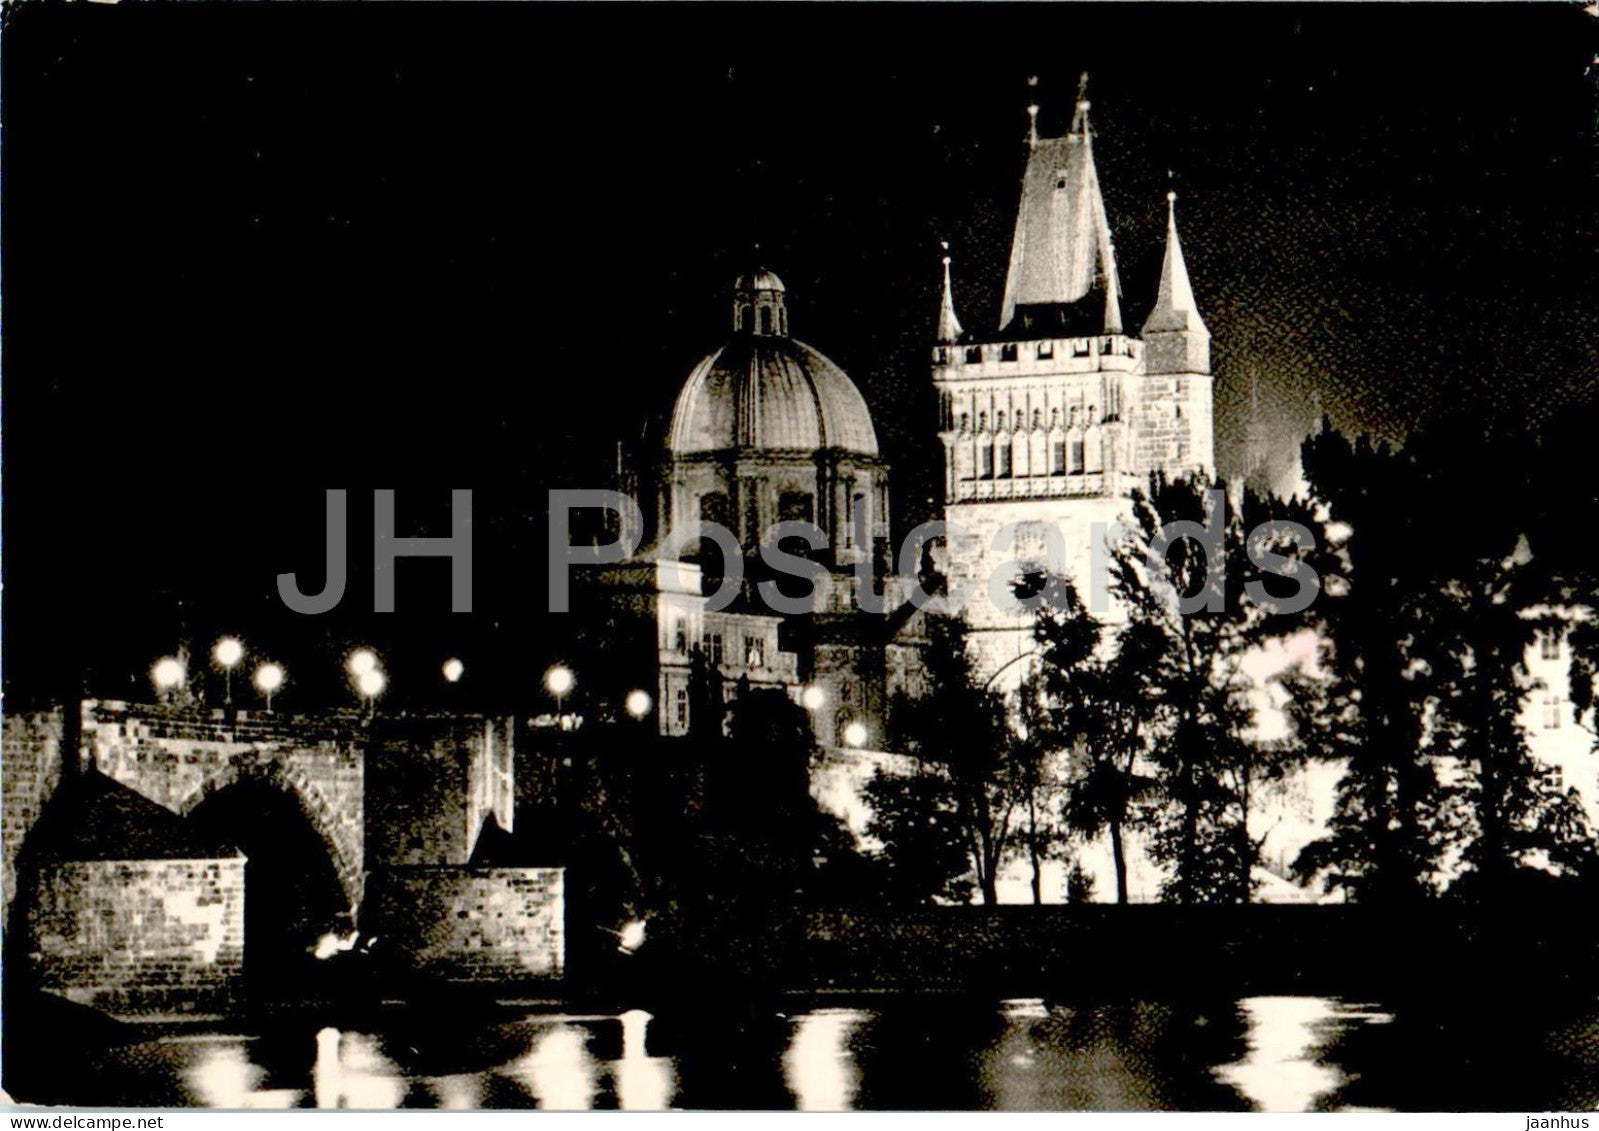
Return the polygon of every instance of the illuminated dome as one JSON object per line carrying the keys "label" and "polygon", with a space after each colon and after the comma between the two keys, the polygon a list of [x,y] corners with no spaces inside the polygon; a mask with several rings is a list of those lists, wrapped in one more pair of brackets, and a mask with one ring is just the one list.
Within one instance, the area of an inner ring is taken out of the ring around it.
{"label": "illuminated dome", "polygon": [[734,337],[693,369],[676,402],[667,441],[669,450],[676,455],[742,450],[812,453],[829,449],[876,457],[879,449],[869,411],[858,389],[842,369],[815,349],[788,336],[784,285],[774,273],[763,271],[741,277],[734,286]]}
{"label": "illuminated dome", "polygon": [[663,531],[679,520],[709,520],[735,532],[741,546],[753,553],[764,531],[779,520],[812,522],[826,534],[834,563],[845,564],[870,551],[874,539],[888,537],[887,465],[880,459],[876,433],[864,398],[844,371],[818,351],[790,336],[785,287],[775,274],[761,269],[739,277],[732,292],[730,339],[695,366],[679,394],[666,436],[657,494],[657,525]]}

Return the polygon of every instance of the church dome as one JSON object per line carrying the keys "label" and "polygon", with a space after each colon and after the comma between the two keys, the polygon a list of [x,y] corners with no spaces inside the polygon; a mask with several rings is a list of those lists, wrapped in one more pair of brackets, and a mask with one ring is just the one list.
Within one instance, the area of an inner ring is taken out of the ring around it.
{"label": "church dome", "polygon": [[816,350],[788,336],[783,284],[774,273],[761,271],[740,277],[734,288],[734,337],[695,366],[678,397],[666,441],[675,456],[740,449],[807,453],[834,450],[875,457],[878,453],[877,437],[864,399],[845,371]]}
{"label": "church dome", "polygon": [[753,273],[742,275],[736,280],[734,288],[735,293],[742,292],[773,291],[780,294],[786,291],[785,285],[775,273],[763,269]]}

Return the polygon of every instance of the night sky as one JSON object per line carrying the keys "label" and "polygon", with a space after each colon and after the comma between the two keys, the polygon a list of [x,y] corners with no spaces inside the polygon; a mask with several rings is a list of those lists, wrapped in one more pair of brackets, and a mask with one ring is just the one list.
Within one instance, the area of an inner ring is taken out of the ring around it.
{"label": "night sky", "polygon": [[[443,657],[463,656],[471,702],[515,702],[555,656],[544,619],[544,490],[605,484],[616,446],[668,408],[688,369],[726,333],[728,281],[755,258],[786,279],[794,332],[842,364],[868,397],[895,480],[899,516],[925,515],[938,457],[926,360],[937,303],[937,240],[953,242],[958,310],[969,332],[994,332],[1033,96],[1047,133],[1065,129],[1079,72],[1089,70],[1095,145],[1133,327],[1153,300],[1168,183],[1175,187],[1190,272],[1214,340],[1221,470],[1236,469],[1253,386],[1273,444],[1287,452],[1322,405],[1339,427],[1397,437],[1426,417],[1462,409],[1535,422],[1591,409],[1599,376],[1599,23],[1576,4],[1267,6],[534,6],[11,6],[4,41],[4,681],[9,706],[77,692],[143,698],[153,658],[188,645],[198,670],[211,640],[227,630],[291,669],[284,707],[340,701],[339,653],[356,641],[385,652],[397,699],[436,694]],[[398,489],[402,532],[443,534],[449,488],[474,489],[477,610],[450,616],[443,562],[401,566],[398,613],[370,614],[369,537],[372,488]],[[353,567],[343,608],[322,618],[291,615],[277,602],[274,575],[291,569],[320,584],[323,491],[350,489]]]}

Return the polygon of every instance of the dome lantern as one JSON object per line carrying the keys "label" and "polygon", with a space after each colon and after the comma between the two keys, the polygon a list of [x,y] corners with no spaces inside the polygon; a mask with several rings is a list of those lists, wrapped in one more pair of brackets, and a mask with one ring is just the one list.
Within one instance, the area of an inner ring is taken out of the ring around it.
{"label": "dome lantern", "polygon": [[773,273],[763,268],[750,273],[742,275],[735,281],[733,292],[733,328],[735,333],[771,337],[786,337],[789,332],[786,308],[784,283]]}

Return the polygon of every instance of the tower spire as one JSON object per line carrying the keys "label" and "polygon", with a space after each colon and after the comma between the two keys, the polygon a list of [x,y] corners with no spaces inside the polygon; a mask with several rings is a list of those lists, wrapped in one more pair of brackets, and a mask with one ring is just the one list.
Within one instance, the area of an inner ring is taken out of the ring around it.
{"label": "tower spire", "polygon": [[1197,309],[1175,221],[1176,192],[1167,192],[1168,220],[1166,247],[1155,305],[1143,327],[1144,334],[1175,331],[1184,332],[1209,333]]}
{"label": "tower spire", "polygon": [[941,246],[943,251],[942,262],[943,275],[942,298],[937,330],[937,341],[942,344],[951,344],[958,341],[963,331],[955,311],[952,291],[950,246],[948,241],[942,241]]}
{"label": "tower spire", "polygon": [[[1022,189],[1000,319],[1000,329],[1071,334],[1122,333],[1118,278],[1107,215],[1093,158],[1088,124],[1085,74],[1070,131],[1063,137],[1038,137],[1036,111],[1031,108],[1030,148]],[[1104,288],[1103,304],[1083,302],[1098,288]]]}

